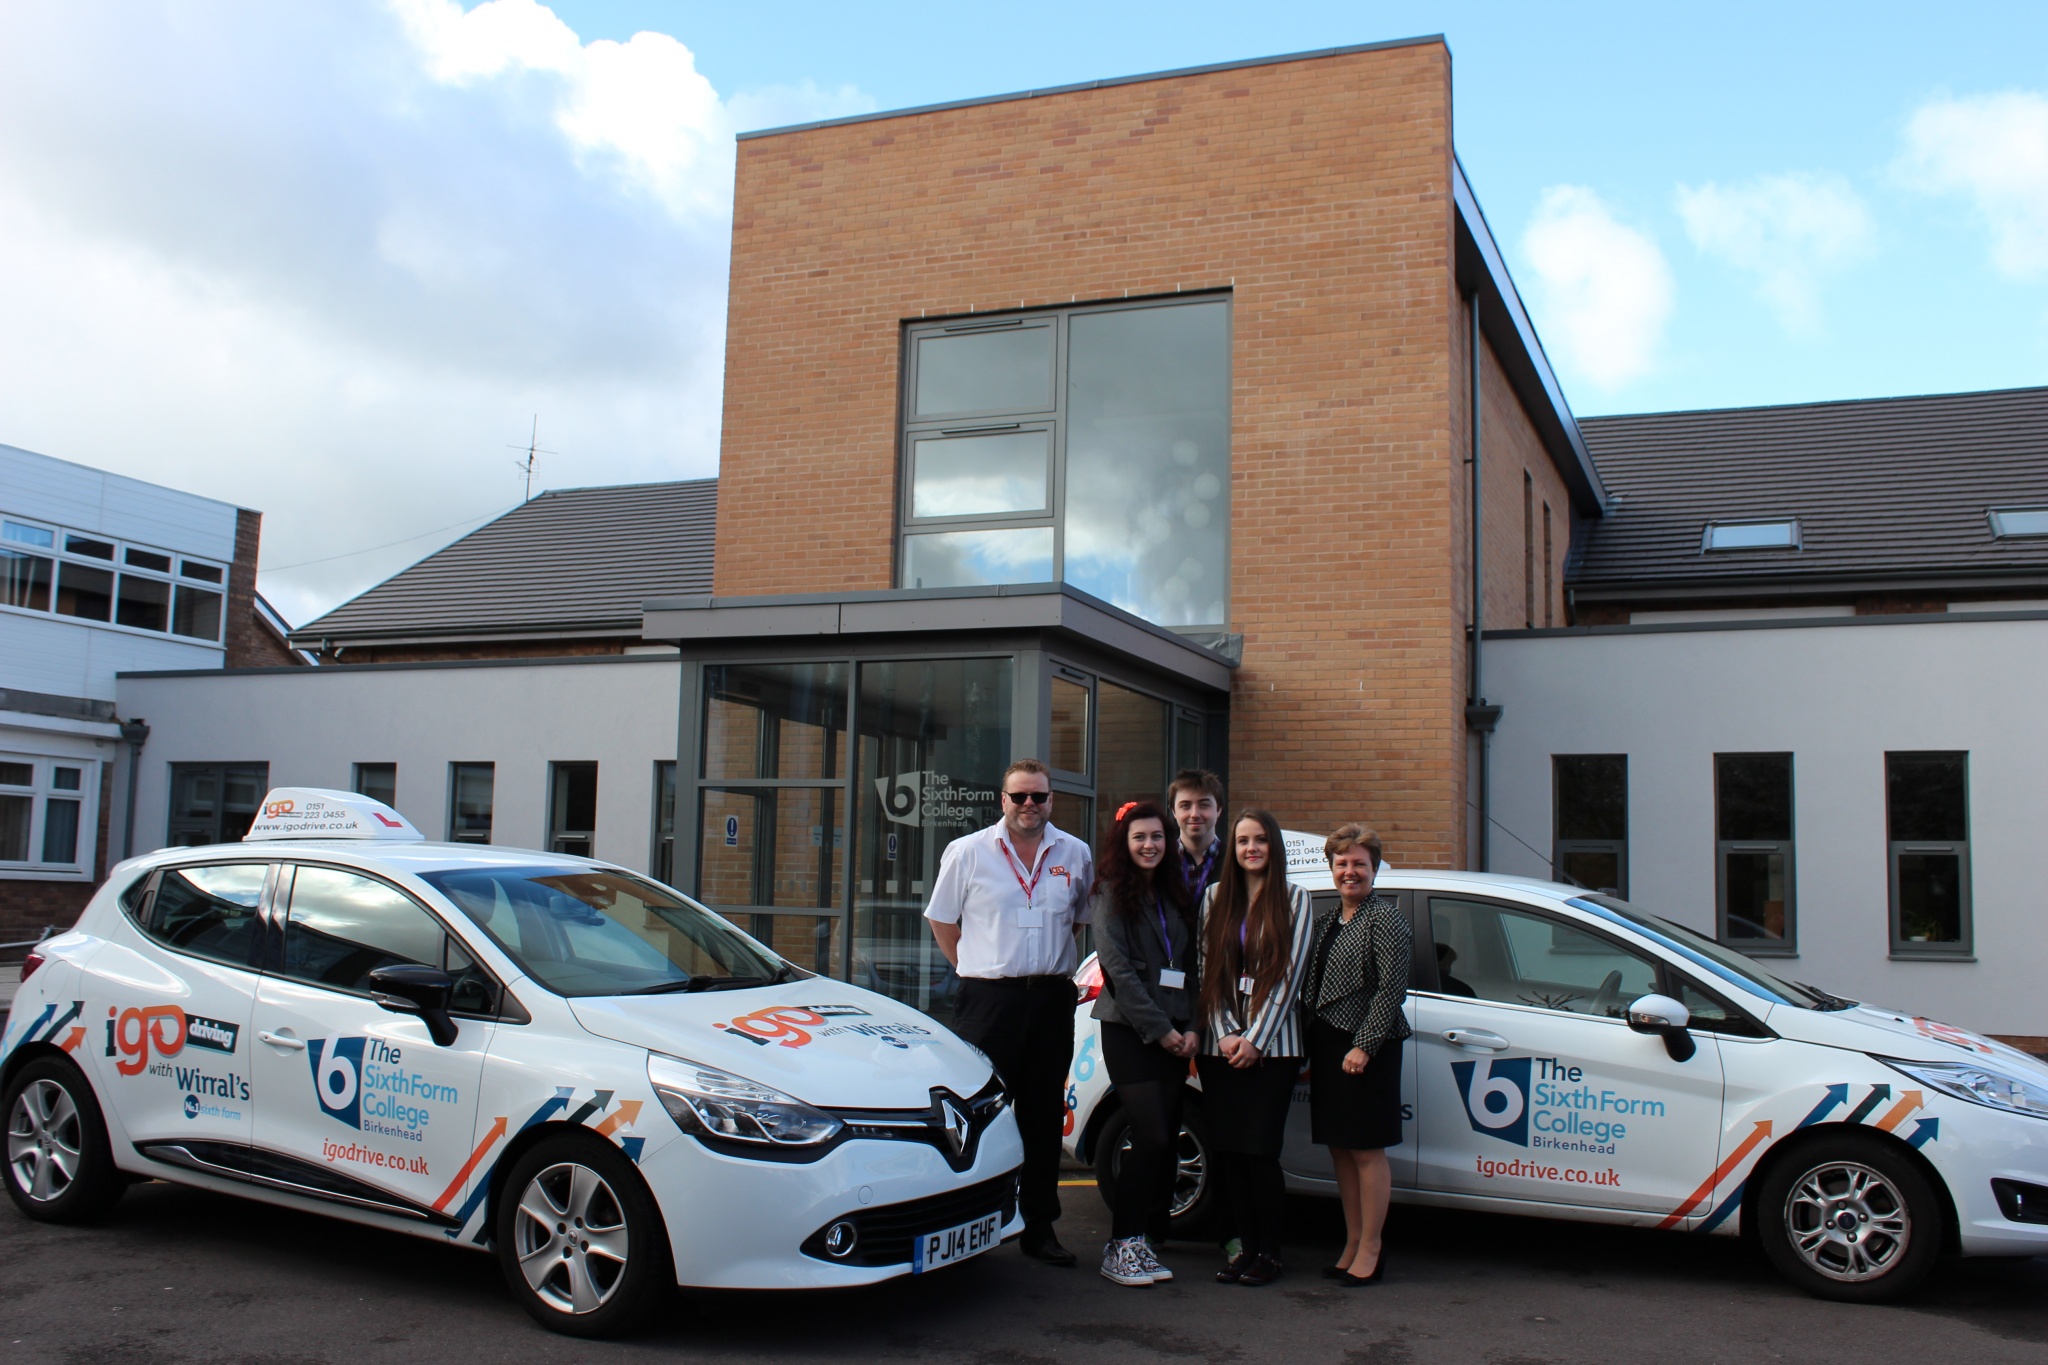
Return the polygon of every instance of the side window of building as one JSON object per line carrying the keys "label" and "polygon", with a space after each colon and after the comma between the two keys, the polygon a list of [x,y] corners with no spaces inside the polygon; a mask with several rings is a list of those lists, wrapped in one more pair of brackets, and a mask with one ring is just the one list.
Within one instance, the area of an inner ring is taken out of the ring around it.
{"label": "side window of building", "polygon": [[355,763],[353,767],[352,790],[360,794],[395,808],[396,785],[396,763]]}
{"label": "side window of building", "polygon": [[1887,752],[1886,757],[1891,952],[1901,957],[1948,957],[1969,955],[1973,949],[1968,818],[1968,753],[1956,751]]}
{"label": "side window of building", "polygon": [[254,967],[261,936],[261,900],[270,865],[266,863],[233,863],[165,869],[159,876],[153,896],[142,907],[141,929],[151,938],[178,951],[237,966]]}
{"label": "side window of building", "polygon": [[166,841],[173,846],[201,846],[239,841],[254,821],[263,793],[269,788],[267,763],[234,764],[180,764],[172,764],[171,809]]}
{"label": "side window of building", "polygon": [[655,764],[655,822],[652,867],[655,879],[665,885],[673,885],[674,871],[677,784],[675,760],[657,760]]}
{"label": "side window of building", "polygon": [[220,642],[225,567],[217,562],[190,559],[171,551],[119,542],[96,535],[11,519],[0,522],[0,603],[27,610],[54,613],[79,620],[180,636],[202,643]]}
{"label": "side window of building", "polygon": [[452,763],[450,767],[448,837],[451,842],[491,843],[494,799],[494,763]]}
{"label": "side window of building", "polygon": [[1794,889],[1794,804],[1793,755],[1789,753],[1716,754],[1715,769],[1718,910],[1720,940],[1751,953],[1792,955],[1797,947]]}
{"label": "side window of building", "polygon": [[24,754],[0,754],[0,864],[12,869],[36,869],[59,873],[89,871],[91,835],[86,819],[88,810],[97,807],[98,765],[89,761]]}
{"label": "side window of building", "polygon": [[593,856],[598,767],[595,762],[558,762],[550,765],[549,815],[549,847],[551,851],[583,857]]}
{"label": "side window of building", "polygon": [[1627,755],[1615,754],[1578,755],[1553,755],[1554,797],[1554,876],[1589,890],[1601,891],[1626,899],[1628,894],[1628,798]]}

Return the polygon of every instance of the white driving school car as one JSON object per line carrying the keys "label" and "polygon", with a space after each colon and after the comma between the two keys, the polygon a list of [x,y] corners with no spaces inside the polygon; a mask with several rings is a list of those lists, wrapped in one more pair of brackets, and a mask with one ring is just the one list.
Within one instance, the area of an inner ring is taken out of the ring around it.
{"label": "white driving school car", "polygon": [[0,1043],[8,1193],[30,1217],[62,1222],[99,1213],[137,1178],[181,1182],[495,1252],[515,1295],[542,1324],[585,1336],[621,1331],[659,1302],[665,1286],[787,1288],[860,1285],[969,1258],[1019,1232],[1014,1179],[1022,1154],[1014,1118],[986,1059],[929,1018],[885,997],[800,970],[694,902],[628,871],[586,859],[499,847],[426,843],[394,810],[360,796],[310,789],[276,789],[243,844],[161,851],[118,866],[71,931],[37,946]]}
{"label": "white driving school car", "polygon": [[[1851,1001],[1780,979],[1740,953],[1614,898],[1548,882],[1472,873],[1383,871],[1377,890],[1409,916],[1415,938],[1402,1081],[1404,1143],[1389,1150],[1398,1201],[1729,1235],[1751,1228],[1779,1271],[1821,1297],[1867,1301],[1894,1297],[1919,1283],[1945,1249],[1974,1257],[2048,1254],[2048,1066],[2010,1047],[1942,1023]],[[1082,969],[1081,1027],[1068,1092],[1068,1151],[1094,1164],[1106,1191],[1127,1139],[1087,1005],[1102,986],[1092,958]],[[1306,1075],[1296,1091],[1281,1164],[1296,1192],[1336,1193],[1327,1151],[1309,1142]],[[1199,1097],[1193,1096],[1181,1140],[1176,1223],[1199,1223],[1210,1204]],[[1334,901],[1318,838],[1288,836],[1290,879]]]}

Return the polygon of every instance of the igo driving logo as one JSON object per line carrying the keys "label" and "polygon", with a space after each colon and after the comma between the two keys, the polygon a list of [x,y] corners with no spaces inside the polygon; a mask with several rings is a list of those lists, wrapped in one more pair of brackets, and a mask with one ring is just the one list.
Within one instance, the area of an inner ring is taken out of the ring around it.
{"label": "igo driving logo", "polygon": [[430,1105],[459,1103],[459,1090],[403,1066],[402,1049],[381,1039],[359,1037],[309,1040],[308,1051],[316,1096],[324,1114],[357,1130],[421,1142],[432,1117]]}
{"label": "igo driving logo", "polygon": [[1451,1064],[1473,1130],[1519,1146],[1529,1146],[1528,1122],[1531,1058],[1521,1058],[1455,1062]]}

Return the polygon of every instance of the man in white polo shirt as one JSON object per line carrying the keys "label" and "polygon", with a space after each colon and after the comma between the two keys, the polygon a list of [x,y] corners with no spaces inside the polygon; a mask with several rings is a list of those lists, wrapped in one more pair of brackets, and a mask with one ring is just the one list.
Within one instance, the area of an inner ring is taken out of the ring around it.
{"label": "man in white polo shirt", "polygon": [[1020,1184],[1023,1253],[1048,1264],[1071,1267],[1076,1258],[1057,1241],[1052,1225],[1060,1215],[1058,1184],[1064,1113],[1064,1087],[1073,1047],[1078,932],[1087,920],[1093,861],[1086,843],[1049,825],[1052,796],[1048,768],[1035,759],[1013,762],[1002,777],[1002,819],[995,825],[955,840],[944,852],[925,915],[939,946],[962,979],[952,1028],[988,1054],[1010,1096],[1025,1151]]}

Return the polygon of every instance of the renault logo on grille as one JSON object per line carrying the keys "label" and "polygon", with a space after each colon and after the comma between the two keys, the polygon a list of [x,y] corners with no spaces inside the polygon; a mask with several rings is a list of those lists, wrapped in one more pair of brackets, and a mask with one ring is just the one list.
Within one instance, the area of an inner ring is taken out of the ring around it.
{"label": "renault logo on grille", "polygon": [[950,1098],[941,1096],[939,1103],[940,1122],[949,1146],[956,1156],[965,1153],[970,1133],[970,1119]]}

